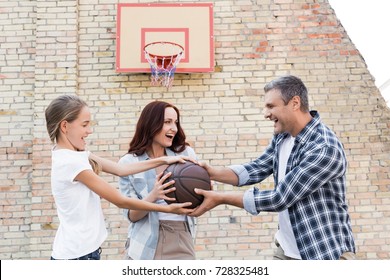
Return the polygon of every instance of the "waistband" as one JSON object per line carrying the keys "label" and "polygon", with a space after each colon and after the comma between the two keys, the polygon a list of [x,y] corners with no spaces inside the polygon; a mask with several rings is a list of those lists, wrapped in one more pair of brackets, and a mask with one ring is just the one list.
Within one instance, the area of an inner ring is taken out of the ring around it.
{"label": "waistband", "polygon": [[159,223],[161,229],[171,231],[171,232],[176,231],[188,231],[189,233],[189,226],[187,222],[185,221],[180,221],[164,220],[160,220]]}

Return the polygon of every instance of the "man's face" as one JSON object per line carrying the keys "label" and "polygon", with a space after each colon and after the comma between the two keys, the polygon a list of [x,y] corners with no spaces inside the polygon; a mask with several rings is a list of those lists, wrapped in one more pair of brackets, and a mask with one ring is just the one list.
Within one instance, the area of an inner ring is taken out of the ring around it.
{"label": "man's face", "polygon": [[277,134],[286,132],[290,134],[294,131],[295,116],[293,112],[292,102],[288,102],[286,105],[284,102],[281,95],[280,90],[272,89],[265,94],[265,107],[263,111],[264,117],[274,122],[274,134]]}

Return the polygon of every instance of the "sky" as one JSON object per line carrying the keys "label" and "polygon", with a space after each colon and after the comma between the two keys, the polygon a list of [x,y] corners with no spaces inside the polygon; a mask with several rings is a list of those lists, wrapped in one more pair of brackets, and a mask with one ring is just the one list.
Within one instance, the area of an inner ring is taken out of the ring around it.
{"label": "sky", "polygon": [[[380,89],[385,83],[390,83],[390,32],[389,33],[390,23],[390,0],[328,0],[342,24],[352,41],[365,59],[368,69],[375,79],[376,86]],[[390,84],[389,84],[386,90],[381,89],[381,92],[389,107],[390,107]]]}

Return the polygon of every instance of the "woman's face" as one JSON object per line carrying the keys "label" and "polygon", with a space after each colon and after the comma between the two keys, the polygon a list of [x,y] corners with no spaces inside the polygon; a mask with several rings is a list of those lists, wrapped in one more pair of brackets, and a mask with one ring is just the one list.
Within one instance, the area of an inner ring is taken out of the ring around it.
{"label": "woman's face", "polygon": [[177,128],[178,118],[177,114],[174,108],[170,107],[165,108],[164,119],[164,123],[162,128],[160,132],[159,132],[154,136],[153,143],[154,145],[158,145],[164,148],[172,146],[173,140],[177,132]]}

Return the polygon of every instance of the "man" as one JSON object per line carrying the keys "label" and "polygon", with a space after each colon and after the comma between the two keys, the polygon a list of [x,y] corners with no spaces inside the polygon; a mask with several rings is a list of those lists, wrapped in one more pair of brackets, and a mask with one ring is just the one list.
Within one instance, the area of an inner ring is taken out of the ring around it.
{"label": "man", "polygon": [[346,201],[346,158],[342,145],[333,132],[320,121],[319,113],[309,110],[307,87],[299,78],[289,75],[272,81],[265,86],[265,101],[264,116],[274,123],[274,136],[271,143],[260,157],[249,163],[222,168],[214,168],[204,163],[200,164],[207,169],[212,180],[239,186],[255,184],[262,181],[272,174],[275,182],[274,190],[260,190],[254,187],[243,193],[223,193],[210,191],[196,190],[205,197],[204,203],[191,215],[198,216],[220,204],[228,204],[243,208],[251,214],[256,215],[262,211],[279,212],[279,228],[275,237],[277,248],[273,259],[355,259],[355,248]]}

